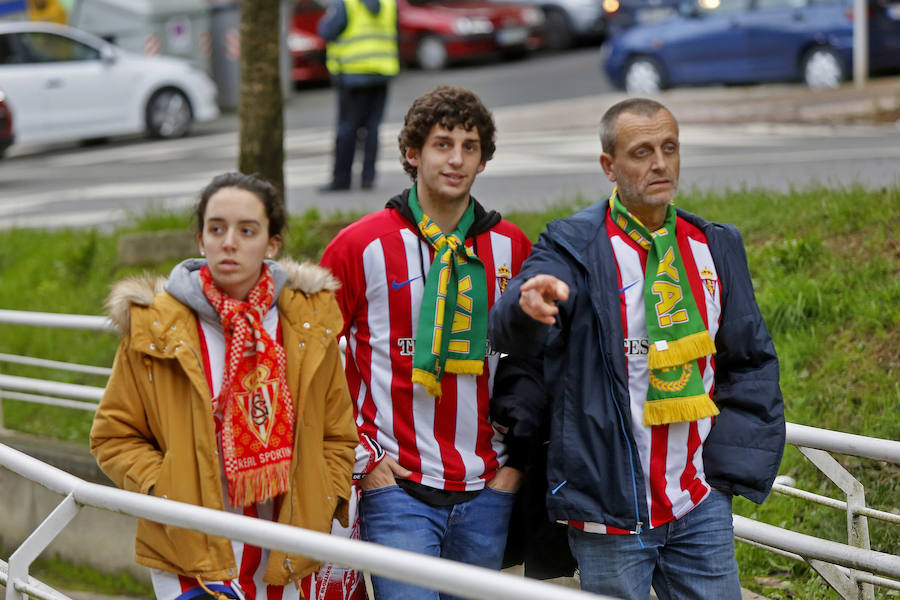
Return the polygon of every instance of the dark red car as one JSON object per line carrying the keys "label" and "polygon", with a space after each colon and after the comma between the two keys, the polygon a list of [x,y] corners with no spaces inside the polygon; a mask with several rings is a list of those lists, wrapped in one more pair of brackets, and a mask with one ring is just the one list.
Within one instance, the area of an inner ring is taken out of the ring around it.
{"label": "dark red car", "polygon": [[326,82],[329,78],[329,74],[325,65],[325,52],[326,42],[317,35],[317,23],[324,13],[325,7],[315,0],[301,0],[296,2],[292,20],[292,25],[287,37],[287,45],[292,57],[291,73],[292,79],[295,83],[314,82]]}
{"label": "dark red car", "polygon": [[[429,70],[441,69],[453,62],[501,55],[519,55],[541,48],[544,43],[544,13],[537,7],[487,0],[398,0],[399,53],[402,61]],[[295,5],[292,27],[287,42],[293,57],[293,81],[314,81],[327,78],[324,62],[324,42],[316,34],[316,26],[327,5],[327,0],[298,0]],[[309,39],[310,35],[318,39],[318,44]]]}
{"label": "dark red car", "polygon": [[12,114],[6,99],[5,93],[0,89],[0,158],[5,152],[14,142],[14,134]]}
{"label": "dark red car", "polygon": [[399,22],[399,47],[401,59],[427,70],[441,69],[451,62],[488,56],[521,54],[543,47],[544,13],[537,7],[483,0],[398,0]]}

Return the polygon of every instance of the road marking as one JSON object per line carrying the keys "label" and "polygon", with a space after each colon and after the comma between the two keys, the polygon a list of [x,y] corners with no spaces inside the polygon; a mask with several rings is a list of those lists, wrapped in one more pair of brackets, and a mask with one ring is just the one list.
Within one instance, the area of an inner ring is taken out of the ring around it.
{"label": "road marking", "polygon": [[[44,156],[14,158],[0,170],[0,228],[19,226],[46,226],[50,212],[55,226],[79,226],[117,222],[133,213],[121,207],[126,204],[138,211],[143,200],[171,211],[192,207],[200,190],[216,175],[233,167],[238,153],[236,133],[220,133],[177,140],[121,144],[114,147],[64,150]],[[816,164],[831,161],[894,161],[900,157],[900,141],[873,127],[835,127],[757,124],[753,125],[689,126],[682,127],[682,167],[690,169]],[[518,131],[498,135],[498,149],[483,178],[594,173],[602,178],[598,162],[600,143],[595,130],[552,130]],[[330,127],[316,127],[289,131],[285,138],[285,178],[289,191],[324,184],[329,178],[333,140]],[[150,181],[138,180],[80,185],[70,170],[94,167],[113,168],[118,164],[142,164],[184,161],[203,158],[203,168],[173,178]],[[379,173],[402,176],[397,155],[395,131],[399,123],[382,127]],[[61,188],[16,194],[16,185],[36,179]],[[90,201],[108,203],[109,210],[83,210],[76,204]],[[878,137],[878,144],[868,143],[868,139]],[[828,145],[817,142],[829,138]]]}

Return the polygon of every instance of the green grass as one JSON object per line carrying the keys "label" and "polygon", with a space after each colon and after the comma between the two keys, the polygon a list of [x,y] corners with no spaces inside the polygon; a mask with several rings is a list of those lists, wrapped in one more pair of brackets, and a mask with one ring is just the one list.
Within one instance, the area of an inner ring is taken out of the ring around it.
{"label": "green grass", "polygon": [[[29,569],[30,576],[45,584],[58,590],[92,592],[98,595],[116,595],[131,596],[137,598],[155,598],[152,586],[136,579],[127,572],[113,574],[103,573],[89,567],[72,565],[55,556],[47,558],[39,558],[33,562]],[[9,556],[12,551],[4,551],[3,556]]]}
{"label": "green grass", "polygon": [[[780,359],[788,421],[893,440],[900,438],[900,278],[900,188],[873,190],[852,188],[841,190],[812,189],[781,193],[746,190],[723,193],[684,193],[679,205],[708,219],[735,223],[743,232],[759,304],[775,340]],[[181,227],[190,220],[186,214],[145,217],[126,230],[108,234],[80,230],[55,232],[0,231],[0,308],[100,315],[109,284],[141,269],[118,267],[115,258],[116,239],[121,233]],[[112,335],[0,326],[0,351],[109,366],[117,343]],[[743,584],[772,598],[832,599],[837,597],[807,566],[739,543],[737,549]],[[737,513],[768,523],[846,543],[846,516],[839,511],[775,495],[760,507],[738,498],[734,507]],[[3,402],[6,427],[86,442],[91,416],[78,412],[7,401]],[[326,244],[338,230],[359,215],[348,214],[324,218],[313,210],[292,220],[284,253],[299,259],[317,260]],[[865,485],[868,505],[891,511],[900,496],[900,466],[839,456],[838,460]],[[842,493],[791,447],[787,447],[780,472],[794,477],[798,487],[840,499]],[[539,212],[508,212],[505,217],[521,226],[531,239],[536,239],[548,220],[567,215],[587,201],[577,197],[570,203]],[[900,555],[900,528],[870,520],[872,548]],[[3,372],[45,377],[45,370],[17,368],[0,363]],[[65,380],[102,386],[97,377],[58,375]],[[174,262],[146,267],[153,272],[166,274]]]}

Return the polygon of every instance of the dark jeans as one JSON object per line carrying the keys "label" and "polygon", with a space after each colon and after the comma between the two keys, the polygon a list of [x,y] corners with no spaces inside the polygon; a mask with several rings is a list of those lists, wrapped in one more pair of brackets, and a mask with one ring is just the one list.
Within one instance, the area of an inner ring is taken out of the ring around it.
{"label": "dark jeans", "polygon": [[737,566],[734,555],[734,541],[732,521],[732,495],[713,489],[706,499],[681,518],[656,528],[646,530],[639,535],[588,533],[569,527],[569,541],[572,552],[578,562],[583,590],[629,600],[645,600],[649,597],[651,584],[660,600],[740,600],[741,592]]}
{"label": "dark jeans", "polygon": [[375,170],[379,138],[378,131],[383,117],[387,94],[387,83],[364,87],[350,87],[342,86],[338,88],[338,121],[335,148],[335,158],[332,181],[335,186],[350,187],[353,160],[358,138],[362,132],[364,136],[364,153],[362,179],[362,184],[374,184]]}
{"label": "dark jeans", "polygon": [[[445,506],[434,506],[415,499],[397,485],[363,491],[360,507],[361,533],[364,540],[396,548],[444,558],[492,569],[501,569],[510,513],[515,499],[515,493],[496,490],[486,487],[473,499],[460,504]],[[375,600],[462,600],[451,594],[431,590],[379,576],[372,576]]]}

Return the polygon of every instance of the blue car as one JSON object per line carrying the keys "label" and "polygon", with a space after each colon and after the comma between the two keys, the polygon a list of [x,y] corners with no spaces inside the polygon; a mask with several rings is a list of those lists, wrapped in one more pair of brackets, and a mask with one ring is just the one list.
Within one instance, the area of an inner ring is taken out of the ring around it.
{"label": "blue car", "polygon": [[[652,94],[671,86],[728,83],[746,83],[802,80],[812,88],[837,87],[852,71],[853,9],[852,0],[699,0],[699,4],[681,6],[677,17],[661,22],[633,27],[611,40],[605,49],[604,67],[611,81],[631,94]],[[900,68],[900,0],[869,0],[870,67],[873,72]]]}

